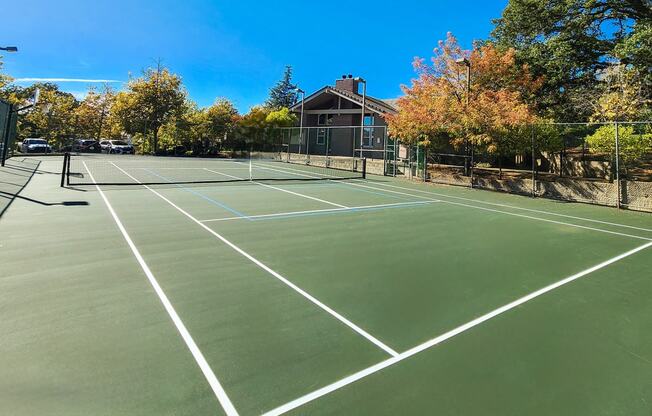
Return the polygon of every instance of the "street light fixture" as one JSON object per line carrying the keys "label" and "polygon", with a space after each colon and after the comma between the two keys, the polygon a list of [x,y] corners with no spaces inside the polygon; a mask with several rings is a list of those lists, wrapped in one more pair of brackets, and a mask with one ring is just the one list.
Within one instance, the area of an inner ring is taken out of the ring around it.
{"label": "street light fixture", "polygon": [[361,122],[360,145],[360,158],[362,159],[363,155],[363,151],[364,129],[364,125],[366,109],[366,99],[367,81],[360,77],[356,77],[355,80],[356,81],[363,84],[363,94],[361,110]]}
{"label": "street light fixture", "polygon": [[8,52],[13,53],[18,51],[18,48],[14,46],[10,46],[6,47],[0,47],[0,50]]}
{"label": "street light fixture", "polygon": [[[301,102],[300,124],[299,148],[299,156],[301,153],[301,149],[303,137],[303,129],[304,111],[305,91],[298,87],[296,87],[295,90],[298,93],[302,95]],[[289,148],[291,143],[288,143],[288,151],[289,153]],[[288,161],[289,163],[289,158]]]}
{"label": "street light fixture", "polygon": [[[466,83],[465,104],[465,108],[468,115],[468,109],[470,96],[471,74],[471,63],[467,57],[456,59],[456,63],[460,65],[464,65],[466,68]],[[473,168],[474,148],[472,143],[471,146],[471,167],[470,171],[471,177],[471,187],[473,187]],[[465,174],[468,174],[469,170],[468,165],[468,160],[465,156]],[[468,155],[468,137],[466,143],[467,149],[466,151]]]}

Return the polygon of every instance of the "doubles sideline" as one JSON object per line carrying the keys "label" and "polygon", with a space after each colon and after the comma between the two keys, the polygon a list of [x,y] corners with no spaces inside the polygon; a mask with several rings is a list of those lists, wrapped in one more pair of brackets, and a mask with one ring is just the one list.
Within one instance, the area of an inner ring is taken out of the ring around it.
{"label": "doubles sideline", "polygon": [[[492,212],[539,221],[599,232],[616,235],[648,241],[652,241],[652,238],[614,231],[561,221],[544,218],[523,214],[501,210],[475,205],[451,201],[444,199],[435,199],[426,197],[422,195],[411,193],[393,190],[382,187],[368,185],[370,181],[365,181],[366,186],[356,181],[337,182],[344,185],[368,189],[418,198],[424,200],[433,201],[475,209]],[[292,171],[297,175],[307,177],[318,178],[322,177],[327,178],[331,175],[316,174],[321,176],[311,175],[297,169],[286,167],[282,167],[281,169]],[[418,191],[418,192],[445,198],[450,196],[444,194],[436,193],[425,191]],[[415,191],[414,189],[392,185],[382,184],[382,185],[409,191]],[[636,228],[634,227],[619,224],[602,222],[606,224],[631,228]],[[576,219],[589,221],[600,222],[596,220],[585,219],[581,217],[571,217]],[[555,213],[549,213],[546,211],[536,210],[537,212],[545,214],[555,215]],[[518,209],[517,207],[500,204],[504,207]],[[473,202],[483,203],[483,201],[468,199]],[[647,231],[647,229],[641,228],[638,230]],[[558,216],[565,216],[563,213]],[[262,168],[266,170],[271,168]]]}
{"label": "doubles sideline", "polygon": [[299,407],[389,367],[448,340],[500,315],[536,298],[619,261],[647,248],[652,246],[652,241],[607,260],[573,275],[567,277],[513,301],[449,331],[393,357],[348,376],[296,399],[265,413],[264,416],[277,416]]}
{"label": "doubles sideline", "polygon": [[163,195],[147,185],[142,185],[140,181],[125,171],[117,165],[112,163],[112,165],[134,181],[150,191],[162,199],[181,213],[227,245],[259,267],[279,280],[316,305],[383,350],[391,356],[398,356],[397,352],[355,324],[296,285],[280,274],[273,270],[263,263],[227,239],[175,204]]}
{"label": "doubles sideline", "polygon": [[[95,185],[98,192],[103,200],[116,224],[142,269],[158,297],[192,355],[212,389],[220,404],[228,416],[237,416],[238,414],[230,399],[197,345],[183,322],[179,316],[135,245],[108,199],[100,187]],[[86,165],[85,161],[82,161],[84,167],[88,173],[91,180],[95,181],[90,171]]]}

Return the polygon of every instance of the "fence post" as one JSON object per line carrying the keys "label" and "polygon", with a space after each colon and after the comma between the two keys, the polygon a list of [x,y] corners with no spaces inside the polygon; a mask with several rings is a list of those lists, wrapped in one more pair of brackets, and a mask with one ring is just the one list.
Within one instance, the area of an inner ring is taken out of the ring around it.
{"label": "fence post", "polygon": [[0,157],[0,166],[4,167],[8,152],[11,122],[12,120],[13,105],[9,104],[5,126],[4,137],[1,137],[0,139],[2,142],[2,147]]}
{"label": "fence post", "polygon": [[621,186],[620,179],[619,156],[620,149],[619,144],[619,123],[615,121],[615,158],[616,172],[617,194],[617,208],[620,209],[621,207]]}
{"label": "fence post", "polygon": [[531,138],[531,153],[532,175],[532,197],[536,197],[536,176],[535,165],[536,161],[535,156],[535,129],[533,125],[532,127]]}
{"label": "fence post", "polygon": [[387,165],[387,152],[388,148],[387,137],[387,129],[386,125],[383,129],[384,132],[383,137],[383,176],[387,176],[388,172]]}
{"label": "fence post", "polygon": [[473,190],[474,186],[474,145],[472,141],[471,144],[471,148],[470,167],[470,173],[471,187]]}
{"label": "fence post", "polygon": [[427,157],[428,151],[427,153],[427,148],[424,148],[422,154],[423,152],[423,182],[427,182]]}

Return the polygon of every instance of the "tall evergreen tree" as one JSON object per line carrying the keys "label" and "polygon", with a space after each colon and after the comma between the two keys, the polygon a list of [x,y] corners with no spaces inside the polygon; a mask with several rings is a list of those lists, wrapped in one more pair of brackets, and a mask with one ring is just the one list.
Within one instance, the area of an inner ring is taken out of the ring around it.
{"label": "tall evergreen tree", "polygon": [[297,100],[297,94],[295,90],[296,86],[292,82],[292,67],[288,65],[285,69],[282,79],[278,81],[276,85],[270,89],[269,99],[265,102],[265,106],[273,109],[288,108],[295,104]]}

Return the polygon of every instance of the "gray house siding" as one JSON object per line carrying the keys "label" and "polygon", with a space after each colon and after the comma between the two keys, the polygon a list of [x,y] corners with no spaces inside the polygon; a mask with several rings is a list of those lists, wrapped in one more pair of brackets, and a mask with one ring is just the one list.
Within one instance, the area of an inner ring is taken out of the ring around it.
{"label": "gray house siding", "polygon": [[[355,143],[355,156],[359,156],[360,140],[361,109],[362,97],[358,92],[358,82],[350,77],[337,80],[335,88],[325,87],[308,97],[304,104],[304,141],[306,145],[303,149],[311,154],[339,156],[352,156]],[[387,124],[384,118],[385,114],[397,112],[392,106],[372,97],[368,97],[366,109],[366,116],[374,116],[373,124],[365,128],[366,138],[362,156],[369,158],[383,158],[382,150],[385,146]],[[293,112],[300,116],[301,102],[292,108]],[[327,125],[319,125],[319,119],[321,114],[323,123],[327,117]],[[371,143],[368,143],[368,134],[371,134]]]}

